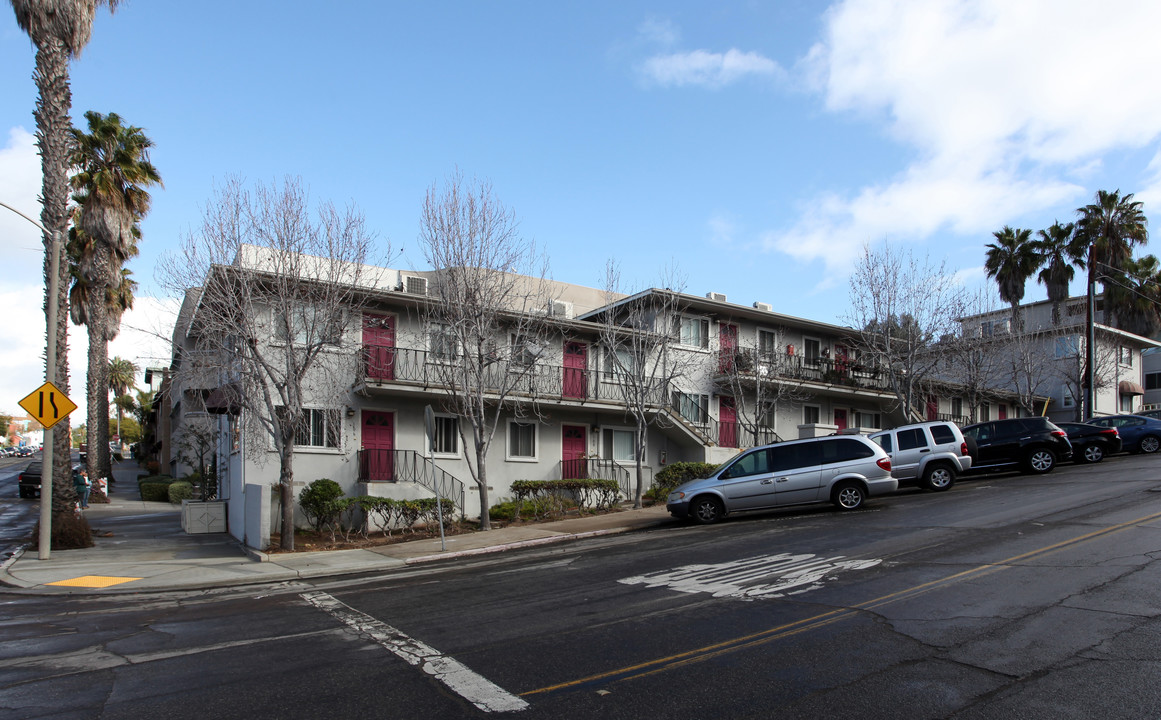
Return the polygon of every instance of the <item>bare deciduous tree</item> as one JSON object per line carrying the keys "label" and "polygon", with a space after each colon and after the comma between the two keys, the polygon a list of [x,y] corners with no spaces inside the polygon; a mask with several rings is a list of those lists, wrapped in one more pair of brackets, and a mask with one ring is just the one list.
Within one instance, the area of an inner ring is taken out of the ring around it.
{"label": "bare deciduous tree", "polygon": [[419,240],[426,260],[435,270],[429,290],[431,302],[420,307],[429,341],[430,368],[448,392],[443,401],[445,409],[459,417],[458,430],[470,474],[476,483],[481,507],[480,529],[490,529],[486,460],[497,429],[506,411],[519,415],[536,412],[535,402],[513,396],[535,370],[539,348],[545,347],[544,337],[549,327],[548,310],[553,298],[546,277],[548,264],[535,243],[520,235],[514,213],[500,203],[488,181],[467,181],[457,172],[441,186],[433,185],[425,195]]}
{"label": "bare deciduous tree", "polygon": [[[694,368],[693,355],[679,348],[681,313],[685,305],[677,288],[681,286],[673,270],[667,270],[661,284],[666,290],[648,290],[625,297],[620,291],[620,273],[616,264],[610,260],[606,267],[605,289],[607,298],[606,309],[601,315],[600,341],[603,351],[602,361],[606,372],[634,424],[634,453],[636,476],[634,507],[641,508],[644,491],[644,456],[648,426],[655,424],[663,426],[670,420],[664,411],[672,392],[678,391],[679,382]],[[696,407],[691,410],[705,416],[708,408]]]}
{"label": "bare deciduous tree", "polygon": [[[1083,399],[1085,395],[1086,371],[1085,373],[1086,340],[1082,331],[1077,327],[1078,333],[1057,335],[1054,341],[1055,348],[1048,357],[1054,357],[1053,368],[1064,389],[1074,401],[1074,420],[1079,422],[1084,419]],[[1094,348],[1094,391],[1094,398],[1098,391],[1110,386],[1115,375],[1119,347],[1097,342]]]}
{"label": "bare deciduous tree", "polygon": [[898,406],[908,420],[923,417],[916,409],[916,402],[941,368],[946,366],[945,349],[936,341],[956,334],[965,306],[965,292],[943,263],[935,267],[925,259],[916,258],[910,251],[901,251],[885,244],[881,250],[873,251],[866,245],[850,279],[850,313],[846,321],[861,332],[857,337],[860,359],[875,362],[886,373]]}
{"label": "bare deciduous tree", "polygon": [[380,282],[376,269],[365,264],[373,246],[361,213],[351,207],[341,211],[324,202],[314,212],[300,179],[287,179],[280,184],[258,185],[252,192],[236,179],[228,181],[205,210],[201,228],[187,237],[179,252],[164,259],[159,273],[169,287],[182,291],[200,286],[188,333],[189,361],[182,366],[197,387],[216,386],[214,402],[239,414],[239,424],[249,458],[262,462],[273,448],[278,457],[281,504],[281,548],[294,550],[294,452],[302,442],[340,447],[341,414],[338,408],[349,389],[361,338],[353,329],[368,295]]}
{"label": "bare deciduous tree", "polygon": [[[940,378],[953,383],[961,392],[968,405],[968,419],[975,423],[982,405],[995,399],[997,387],[1010,380],[1011,366],[1005,361],[1008,356],[1007,347],[1011,339],[1011,335],[983,333],[979,325],[970,326],[963,324],[957,333],[940,341],[941,351],[940,356],[944,363]],[[998,301],[989,288],[975,294],[966,296],[965,315],[969,317],[995,312]]]}

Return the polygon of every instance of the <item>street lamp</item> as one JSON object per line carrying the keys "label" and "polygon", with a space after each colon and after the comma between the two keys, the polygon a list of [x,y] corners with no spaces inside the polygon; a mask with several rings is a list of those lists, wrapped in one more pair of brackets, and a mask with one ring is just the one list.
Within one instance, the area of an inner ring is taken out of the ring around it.
{"label": "street lamp", "polygon": [[[9,210],[24,218],[41,230],[44,235],[50,238],[48,273],[49,277],[47,321],[46,382],[55,383],[57,371],[57,326],[60,252],[62,244],[58,233],[49,231],[39,222],[13,207],[0,201],[0,206]],[[51,540],[52,500],[54,445],[54,427],[48,427],[44,430],[43,455],[41,482],[40,522],[38,541],[38,557],[42,560],[50,559]]]}

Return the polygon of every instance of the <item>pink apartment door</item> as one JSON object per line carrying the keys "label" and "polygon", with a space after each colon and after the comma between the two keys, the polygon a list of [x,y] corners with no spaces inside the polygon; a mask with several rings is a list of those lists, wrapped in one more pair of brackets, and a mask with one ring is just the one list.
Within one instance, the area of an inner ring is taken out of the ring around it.
{"label": "pink apartment door", "polygon": [[364,315],[363,324],[363,343],[366,360],[366,374],[368,379],[379,380],[394,380],[395,360],[395,321],[393,316]]}
{"label": "pink apartment door", "polygon": [[721,324],[719,332],[719,372],[726,373],[734,371],[736,361],[735,354],[738,344],[737,335],[738,331],[736,325],[730,324]]}
{"label": "pink apartment door", "polygon": [[847,411],[844,409],[834,409],[834,423],[839,431],[843,430],[847,428]]}
{"label": "pink apartment door", "polygon": [[563,376],[562,395],[567,398],[583,399],[587,397],[587,344],[578,342],[565,342],[563,349]]}
{"label": "pink apartment door", "polygon": [[587,468],[584,460],[587,448],[586,435],[586,430],[585,426],[562,425],[562,479],[587,479]]}
{"label": "pink apartment door", "polygon": [[738,435],[737,416],[734,398],[722,397],[720,401],[719,412],[719,446],[733,448],[738,447]]}
{"label": "pink apartment door", "polygon": [[933,421],[938,420],[938,398],[933,395],[927,396],[926,407],[926,419],[929,421]]}
{"label": "pink apartment door", "polygon": [[362,415],[362,457],[360,472],[363,479],[370,482],[389,482],[394,481],[393,463],[394,413],[363,410]]}

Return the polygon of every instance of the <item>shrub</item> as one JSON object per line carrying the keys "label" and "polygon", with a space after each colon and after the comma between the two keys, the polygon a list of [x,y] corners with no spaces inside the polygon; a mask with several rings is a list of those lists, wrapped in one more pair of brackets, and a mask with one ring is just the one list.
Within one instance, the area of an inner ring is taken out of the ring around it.
{"label": "shrub", "polygon": [[299,497],[299,504],[311,525],[317,531],[321,531],[324,526],[334,523],[346,508],[347,504],[339,502],[344,493],[337,482],[324,478],[311,482],[301,493]]}
{"label": "shrub", "polygon": [[[604,479],[570,479],[566,480],[536,481],[516,481],[510,486],[515,496],[515,515],[512,519],[518,519],[521,511],[530,510],[536,520],[547,517],[559,516],[572,507],[603,509],[609,509],[618,501],[620,490],[616,481]],[[525,505],[525,501],[532,501],[530,505]]]}
{"label": "shrub", "polygon": [[171,479],[163,481],[157,481],[143,482],[139,483],[140,494],[142,501],[163,502],[169,502],[169,487],[174,481]]}
{"label": "shrub", "polygon": [[191,483],[187,481],[175,481],[168,486],[168,501],[173,504],[179,504],[184,500],[193,498],[193,487]]}
{"label": "shrub", "polygon": [[646,495],[655,500],[664,500],[673,489],[687,481],[709,477],[719,466],[711,463],[691,462],[676,462],[668,465],[654,476],[654,481]]}

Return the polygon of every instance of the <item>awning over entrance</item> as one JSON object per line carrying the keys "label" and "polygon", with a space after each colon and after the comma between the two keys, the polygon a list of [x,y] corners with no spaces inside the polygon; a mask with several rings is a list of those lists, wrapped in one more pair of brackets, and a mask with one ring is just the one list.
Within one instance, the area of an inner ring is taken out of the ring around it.
{"label": "awning over entrance", "polygon": [[206,412],[213,414],[239,415],[241,407],[237,399],[239,388],[234,383],[216,388],[210,392],[205,401]]}
{"label": "awning over entrance", "polygon": [[1126,380],[1119,381],[1119,390],[1121,394],[1138,395],[1144,395],[1145,392],[1143,388],[1140,384]]}

